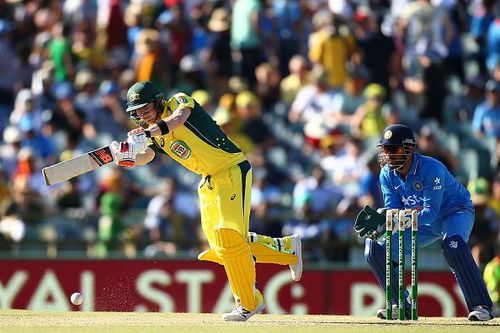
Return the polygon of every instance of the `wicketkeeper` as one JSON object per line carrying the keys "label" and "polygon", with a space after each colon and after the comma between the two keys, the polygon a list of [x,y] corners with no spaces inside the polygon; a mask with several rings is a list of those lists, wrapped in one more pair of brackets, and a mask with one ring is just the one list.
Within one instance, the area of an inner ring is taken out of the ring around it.
{"label": "wicketkeeper", "polygon": [[202,228],[208,240],[210,249],[200,254],[198,259],[213,261],[223,265],[237,305],[233,312],[223,314],[223,319],[229,321],[245,321],[252,316],[261,312],[265,308],[263,296],[256,288],[255,262],[273,263],[290,266],[292,279],[298,282],[302,273],[301,241],[297,235],[281,238],[275,238],[249,233],[250,202],[252,185],[252,168],[242,152],[223,132],[210,116],[195,100],[183,93],[179,93],[167,100],[157,86],[148,81],[140,81],[130,87],[127,94],[127,111],[140,127],[128,133],[128,140],[119,143],[115,141],[111,146],[118,165],[127,167],[140,166],[150,162],[157,154],[167,155],[191,171],[201,175],[198,191],[200,206]]}
{"label": "wicketkeeper", "polygon": [[[365,248],[365,257],[383,290],[385,291],[385,240],[378,238],[385,233],[385,209],[411,209],[418,210],[418,247],[422,248],[440,240],[443,254],[463,293],[469,312],[468,319],[472,321],[487,321],[493,318],[492,303],[484,282],[467,244],[474,222],[474,208],[467,190],[446,168],[442,163],[433,158],[415,153],[416,141],[412,130],[403,124],[396,124],[387,127],[383,132],[379,145],[380,149],[379,160],[383,166],[379,176],[384,200],[384,208],[378,210],[366,205],[356,218],[355,229],[360,237],[366,237]],[[393,282],[393,318],[397,316],[397,307],[398,284]],[[410,246],[409,227],[405,234],[405,255],[410,255]],[[398,247],[392,249],[393,268],[397,267]],[[376,312],[379,318],[385,319],[386,313],[384,308]],[[405,312],[408,319],[410,316],[410,304],[406,302]],[[392,241],[397,244],[397,233],[393,232]],[[397,276],[397,272],[393,272],[393,278]]]}

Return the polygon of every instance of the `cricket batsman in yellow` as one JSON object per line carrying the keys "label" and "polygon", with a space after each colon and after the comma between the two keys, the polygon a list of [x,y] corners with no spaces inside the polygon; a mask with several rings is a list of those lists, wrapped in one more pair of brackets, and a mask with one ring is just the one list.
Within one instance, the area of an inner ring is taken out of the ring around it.
{"label": "cricket batsman in yellow", "polygon": [[280,238],[273,238],[249,232],[249,222],[252,181],[252,168],[241,151],[225,134],[205,110],[189,96],[183,93],[179,93],[167,99],[155,84],[149,81],[140,81],[130,87],[127,94],[127,111],[140,127],[129,132],[127,140],[119,143],[115,141],[110,145],[117,164],[126,167],[142,166],[152,161],[156,154],[166,154],[191,171],[202,176],[198,188],[202,228],[207,238],[210,249],[201,253],[197,258],[223,264],[236,304],[235,310],[222,316],[225,321],[245,321],[265,308],[263,296],[256,288],[256,275],[255,262],[289,265],[293,281],[298,281],[302,273],[301,241],[297,235]]}

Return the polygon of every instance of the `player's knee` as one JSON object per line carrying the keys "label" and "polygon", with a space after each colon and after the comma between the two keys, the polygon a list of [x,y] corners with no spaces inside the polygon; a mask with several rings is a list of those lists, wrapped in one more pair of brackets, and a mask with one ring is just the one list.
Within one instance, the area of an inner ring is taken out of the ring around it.
{"label": "player's knee", "polygon": [[215,250],[219,258],[223,259],[228,258],[237,257],[243,253],[249,252],[249,248],[247,242],[240,233],[233,229],[227,228],[216,227],[215,232]]}
{"label": "player's knee", "polygon": [[385,252],[382,246],[377,243],[377,242],[370,239],[366,239],[364,253],[365,260],[369,263],[375,261],[377,257],[381,255],[381,254],[385,254]]}

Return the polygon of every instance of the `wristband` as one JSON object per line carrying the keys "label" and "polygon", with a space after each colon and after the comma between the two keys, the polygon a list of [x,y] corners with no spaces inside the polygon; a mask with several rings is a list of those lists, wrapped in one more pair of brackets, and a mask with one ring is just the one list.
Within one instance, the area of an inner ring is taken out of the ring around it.
{"label": "wristband", "polygon": [[165,134],[169,133],[169,129],[167,124],[163,119],[159,121],[155,124],[159,127],[161,134],[161,135],[165,135]]}

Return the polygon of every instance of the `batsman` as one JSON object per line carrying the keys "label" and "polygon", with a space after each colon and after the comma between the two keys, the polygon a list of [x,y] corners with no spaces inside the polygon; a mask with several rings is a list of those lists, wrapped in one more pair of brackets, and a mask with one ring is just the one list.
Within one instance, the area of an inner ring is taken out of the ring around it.
{"label": "batsman", "polygon": [[127,94],[127,110],[128,114],[140,127],[129,132],[127,140],[119,143],[114,141],[111,146],[117,164],[126,167],[142,166],[152,161],[156,154],[167,155],[191,171],[202,176],[198,188],[202,228],[209,244],[209,250],[202,252],[197,258],[218,263],[224,266],[228,281],[237,304],[232,312],[223,314],[223,319],[227,321],[245,321],[265,308],[263,296],[256,287],[256,273],[255,262],[289,265],[293,281],[299,281],[302,273],[301,240],[297,235],[280,238],[273,238],[249,232],[250,203],[252,184],[252,168],[242,152],[225,134],[204,109],[191,97],[183,93],[178,93],[167,99],[157,86],[149,81],[140,81],[130,87]]}
{"label": "batsman", "polygon": [[[387,127],[383,132],[378,147],[380,148],[379,159],[382,166],[380,181],[385,206],[378,210],[366,205],[357,216],[354,229],[362,237],[366,237],[364,255],[381,287],[385,290],[385,240],[380,237],[385,231],[385,209],[413,209],[418,211],[418,249],[440,240],[442,252],[464,296],[469,313],[468,319],[472,321],[487,321],[493,319],[491,300],[479,270],[472,256],[467,243],[474,223],[474,208],[468,191],[447,169],[442,163],[435,159],[415,152],[416,140],[411,129],[404,124],[395,124]],[[392,282],[392,291],[393,317],[395,318],[398,311],[396,298],[398,294],[397,283]],[[408,224],[405,234],[405,255],[409,256],[410,244]],[[398,253],[398,248],[393,246],[392,253],[393,270],[396,270]],[[406,291],[405,317],[410,318],[410,308],[408,291]],[[385,319],[386,313],[385,308],[377,311],[377,317]],[[397,233],[393,232],[392,237],[393,244],[397,244]],[[397,276],[397,272],[393,272],[392,277]]]}

